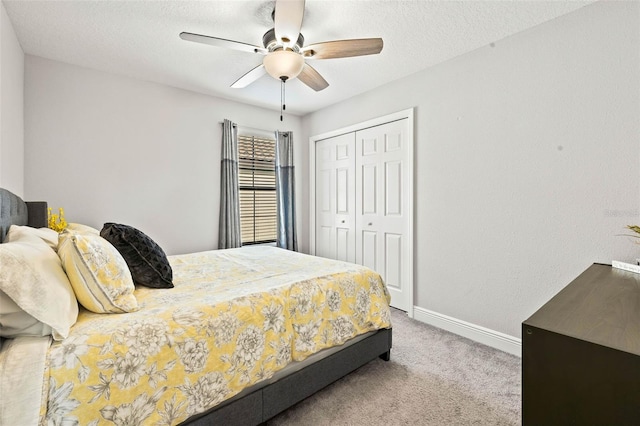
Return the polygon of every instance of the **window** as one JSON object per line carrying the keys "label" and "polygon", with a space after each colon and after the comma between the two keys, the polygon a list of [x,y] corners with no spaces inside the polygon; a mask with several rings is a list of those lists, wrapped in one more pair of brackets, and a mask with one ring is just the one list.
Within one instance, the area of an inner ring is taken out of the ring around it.
{"label": "window", "polygon": [[242,245],[276,242],[277,234],[277,216],[275,166],[275,140],[252,135],[238,135],[239,179],[241,238]]}

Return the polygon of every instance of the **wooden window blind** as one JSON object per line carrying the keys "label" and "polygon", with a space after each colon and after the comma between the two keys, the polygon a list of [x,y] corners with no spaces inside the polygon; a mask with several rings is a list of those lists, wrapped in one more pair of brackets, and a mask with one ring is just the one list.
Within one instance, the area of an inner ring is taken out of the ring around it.
{"label": "wooden window blind", "polygon": [[275,166],[275,140],[248,135],[238,135],[240,212],[242,245],[275,242],[277,231],[277,216]]}

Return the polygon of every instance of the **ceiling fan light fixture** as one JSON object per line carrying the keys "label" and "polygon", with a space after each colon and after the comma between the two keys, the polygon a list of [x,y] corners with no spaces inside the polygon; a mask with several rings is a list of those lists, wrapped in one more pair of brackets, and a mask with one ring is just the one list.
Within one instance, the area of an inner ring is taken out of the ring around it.
{"label": "ceiling fan light fixture", "polygon": [[304,67],[304,59],[301,55],[290,50],[278,50],[268,53],[263,60],[263,64],[268,74],[278,80],[290,80],[297,77]]}

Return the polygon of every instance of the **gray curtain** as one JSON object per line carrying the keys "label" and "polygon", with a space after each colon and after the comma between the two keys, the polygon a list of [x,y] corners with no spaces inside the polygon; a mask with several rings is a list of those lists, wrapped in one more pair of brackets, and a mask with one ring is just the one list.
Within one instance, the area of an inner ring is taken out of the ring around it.
{"label": "gray curtain", "polygon": [[295,197],[294,188],[295,186],[293,156],[293,137],[292,132],[276,132],[276,182],[277,204],[277,246],[283,248],[290,250],[297,251],[297,245],[295,215]]}
{"label": "gray curtain", "polygon": [[237,125],[226,119],[223,123],[221,167],[221,175],[219,229],[218,249],[235,248],[241,246],[241,236],[239,202],[238,160]]}

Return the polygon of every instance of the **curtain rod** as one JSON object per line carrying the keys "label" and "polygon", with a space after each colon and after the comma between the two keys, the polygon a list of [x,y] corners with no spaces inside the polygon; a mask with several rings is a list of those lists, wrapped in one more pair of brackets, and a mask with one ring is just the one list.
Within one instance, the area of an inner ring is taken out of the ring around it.
{"label": "curtain rod", "polygon": [[[241,127],[239,128],[245,129],[250,131],[265,132],[270,132],[273,130],[269,130],[254,128],[248,126],[240,125],[242,124],[233,123],[233,127],[236,128]],[[219,124],[223,125],[225,123],[223,122],[219,122]]]}
{"label": "curtain rod", "polygon": [[[262,133],[277,132],[282,132],[279,130],[271,130],[259,129],[233,123],[233,127],[236,128],[240,127],[240,128],[248,130]],[[220,126],[224,124],[224,122],[219,122]],[[288,133],[288,131],[281,131],[284,133]],[[286,138],[289,135],[285,135]]]}

